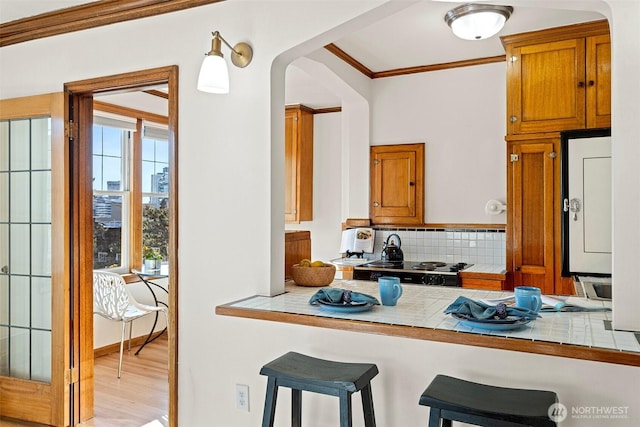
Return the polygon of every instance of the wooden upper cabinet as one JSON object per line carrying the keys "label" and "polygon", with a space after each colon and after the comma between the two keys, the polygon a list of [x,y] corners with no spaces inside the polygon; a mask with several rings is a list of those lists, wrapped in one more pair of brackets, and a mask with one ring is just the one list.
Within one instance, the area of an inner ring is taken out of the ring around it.
{"label": "wooden upper cabinet", "polygon": [[507,55],[507,124],[508,134],[544,132],[610,126],[610,88],[611,84],[609,27],[606,21],[595,22],[502,37]]}
{"label": "wooden upper cabinet", "polygon": [[587,49],[586,53],[587,73],[587,128],[602,128],[611,126],[611,46],[609,33],[597,36],[587,37]]}
{"label": "wooden upper cabinet", "polygon": [[378,146],[372,146],[370,150],[370,213],[372,224],[422,224],[424,220],[424,143],[411,144]]}
{"label": "wooden upper cabinet", "polygon": [[313,111],[305,106],[287,106],[285,112],[285,223],[298,223],[302,221],[311,221],[313,216]]}

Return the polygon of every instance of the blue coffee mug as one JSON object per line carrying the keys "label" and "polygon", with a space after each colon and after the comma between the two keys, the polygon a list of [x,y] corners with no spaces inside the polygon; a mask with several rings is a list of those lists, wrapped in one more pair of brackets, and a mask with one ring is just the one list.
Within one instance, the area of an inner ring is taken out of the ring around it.
{"label": "blue coffee mug", "polygon": [[523,286],[519,286],[514,289],[515,297],[515,304],[517,307],[526,308],[531,310],[535,312],[539,311],[542,305],[541,295],[541,291],[538,287]]}
{"label": "blue coffee mug", "polygon": [[378,279],[379,289],[382,304],[386,306],[395,306],[398,300],[401,296],[403,292],[403,288],[400,284],[400,279],[396,277],[391,277],[383,276]]}

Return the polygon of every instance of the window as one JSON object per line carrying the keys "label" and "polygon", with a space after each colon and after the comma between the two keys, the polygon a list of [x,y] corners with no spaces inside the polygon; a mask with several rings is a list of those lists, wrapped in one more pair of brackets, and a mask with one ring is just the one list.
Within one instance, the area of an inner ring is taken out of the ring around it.
{"label": "window", "polygon": [[143,246],[154,248],[160,252],[164,259],[167,259],[168,253],[169,185],[168,144],[166,130],[157,130],[153,127],[145,124],[142,142],[142,234]]}
{"label": "window", "polygon": [[127,259],[128,249],[129,222],[128,217],[130,199],[127,160],[131,139],[131,131],[107,126],[93,125],[93,182],[94,254],[94,269],[128,267],[122,265],[122,260]]}
{"label": "window", "polygon": [[127,272],[142,265],[143,246],[154,248],[162,254],[164,260],[168,260],[169,191],[168,132],[166,126],[148,122],[140,118],[145,114],[122,117],[95,110],[93,133],[93,200],[94,234],[94,269],[113,269],[119,272]]}

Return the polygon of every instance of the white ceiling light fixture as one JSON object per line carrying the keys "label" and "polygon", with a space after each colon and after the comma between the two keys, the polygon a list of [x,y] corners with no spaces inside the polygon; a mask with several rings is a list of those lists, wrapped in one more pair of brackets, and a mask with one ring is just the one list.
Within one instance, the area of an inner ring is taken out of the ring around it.
{"label": "white ceiling light fixture", "polygon": [[217,30],[213,34],[211,49],[206,55],[202,63],[198,79],[197,89],[204,92],[220,94],[225,94],[229,92],[229,76],[226,62],[221,51],[221,47],[222,41],[232,51],[231,56],[231,60],[234,65],[240,68],[244,68],[251,62],[253,53],[250,45],[242,42],[237,44],[233,47],[222,37]]}
{"label": "white ceiling light fixture", "polygon": [[454,34],[458,37],[467,40],[480,40],[488,38],[496,34],[501,30],[513,11],[513,7],[509,6],[505,6],[484,4],[472,4],[471,3],[456,7],[448,12],[444,17],[445,21],[451,28]]}

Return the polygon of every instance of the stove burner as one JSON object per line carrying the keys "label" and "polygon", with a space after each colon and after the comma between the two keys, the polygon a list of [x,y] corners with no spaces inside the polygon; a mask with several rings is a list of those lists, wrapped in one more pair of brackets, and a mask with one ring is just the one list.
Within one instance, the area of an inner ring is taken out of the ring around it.
{"label": "stove burner", "polygon": [[468,264],[463,262],[461,262],[456,264],[455,264],[450,267],[450,271],[455,272],[462,270],[468,266]]}
{"label": "stove burner", "polygon": [[389,262],[381,262],[374,265],[377,267],[383,267],[381,268],[388,267],[398,267],[398,264],[396,264]]}
{"label": "stove burner", "polygon": [[425,262],[421,262],[420,265],[432,265],[435,267],[441,267],[446,266],[446,263],[442,262],[432,261],[429,261]]}
{"label": "stove burner", "polygon": [[421,262],[418,264],[413,266],[412,269],[416,270],[420,270],[433,271],[440,267],[446,266],[446,263],[442,262],[428,261],[430,262]]}
{"label": "stove burner", "polygon": [[397,269],[402,267],[404,262],[400,261],[397,262],[377,260],[379,261],[375,261],[362,265],[365,267],[386,268],[392,268]]}

